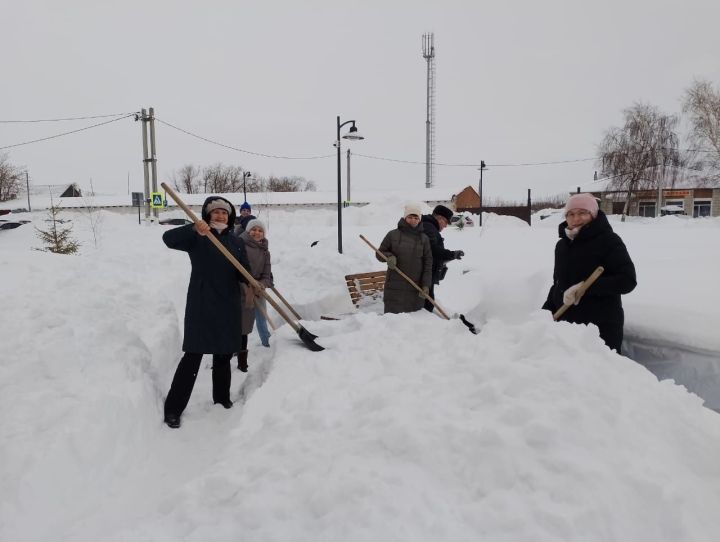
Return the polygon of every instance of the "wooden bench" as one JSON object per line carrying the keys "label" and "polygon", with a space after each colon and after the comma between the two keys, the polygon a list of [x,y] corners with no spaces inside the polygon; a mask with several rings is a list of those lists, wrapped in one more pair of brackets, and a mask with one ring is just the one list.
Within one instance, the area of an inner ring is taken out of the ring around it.
{"label": "wooden bench", "polygon": [[362,273],[346,275],[345,278],[347,286],[353,305],[357,307],[362,299],[369,297],[374,300],[382,298],[384,288],[386,271],[382,270]]}
{"label": "wooden bench", "polygon": [[[381,299],[384,291],[385,277],[385,270],[346,275],[345,278],[347,287],[353,304],[355,308],[359,307],[361,300],[366,299],[376,300]],[[340,320],[343,316],[347,316],[351,313],[340,315],[321,315],[321,320]]]}

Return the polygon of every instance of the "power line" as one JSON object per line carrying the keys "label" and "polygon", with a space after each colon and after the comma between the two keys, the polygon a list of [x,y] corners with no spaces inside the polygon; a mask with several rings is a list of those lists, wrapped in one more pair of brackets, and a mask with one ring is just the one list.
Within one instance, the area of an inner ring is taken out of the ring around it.
{"label": "power line", "polygon": [[[589,158],[586,158],[570,160],[524,163],[494,164],[486,164],[487,167],[511,167],[534,166],[573,163],[588,161],[593,161],[599,159],[596,157]],[[426,163],[425,162],[419,161],[413,161],[394,159],[390,158],[366,155],[357,153],[353,153],[353,156],[357,156],[370,159],[388,161],[400,163],[423,165]],[[450,163],[434,162],[434,165],[449,167],[472,167],[476,168],[481,167],[481,164],[469,163]]]}
{"label": "power line", "polygon": [[49,140],[84,131],[118,121],[135,115],[135,113],[131,113],[111,120],[96,124],[70,131],[50,136],[28,141],[4,146],[0,146],[0,150],[17,147],[30,144]]}
{"label": "power line", "polygon": [[81,120],[86,120],[102,118],[116,117],[124,115],[130,115],[136,112],[127,112],[125,113],[121,113],[101,115],[90,116],[72,117],[63,118],[20,120],[0,120],[0,123],[29,123],[52,122],[68,121]]}
{"label": "power line", "polygon": [[193,137],[212,144],[232,150],[260,157],[284,159],[289,160],[305,160],[322,159],[334,157],[333,153],[329,155],[324,155],[301,157],[294,157],[278,155],[274,155],[255,152],[222,143],[199,135],[183,129],[179,127],[155,117],[158,122]]}

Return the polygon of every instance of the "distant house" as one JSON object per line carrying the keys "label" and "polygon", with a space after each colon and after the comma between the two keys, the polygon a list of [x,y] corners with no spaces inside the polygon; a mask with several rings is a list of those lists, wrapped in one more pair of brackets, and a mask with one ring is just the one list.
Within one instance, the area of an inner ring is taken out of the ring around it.
{"label": "distant house", "polygon": [[[677,181],[672,187],[659,190],[647,190],[634,192],[630,201],[628,215],[632,216],[655,217],[659,215],[677,214],[695,217],[715,217],[720,216],[720,183],[714,183],[692,179]],[[622,214],[627,196],[627,190],[612,190],[606,185],[600,189],[596,185],[578,189],[591,193],[600,200],[600,209],[607,214]]]}
{"label": "distant house", "polygon": [[71,183],[73,184],[68,185],[64,192],[59,196],[63,198],[68,197],[82,197],[81,189],[75,183]]}
{"label": "distant house", "polygon": [[[460,192],[452,197],[451,201],[457,212],[468,212],[476,214],[480,214],[480,198],[478,193],[472,186],[468,186]],[[513,216],[518,218],[530,224],[531,222],[531,207],[530,192],[528,189],[528,198],[527,205],[511,206],[491,206],[483,205],[482,210],[485,213],[492,213],[500,215]]]}

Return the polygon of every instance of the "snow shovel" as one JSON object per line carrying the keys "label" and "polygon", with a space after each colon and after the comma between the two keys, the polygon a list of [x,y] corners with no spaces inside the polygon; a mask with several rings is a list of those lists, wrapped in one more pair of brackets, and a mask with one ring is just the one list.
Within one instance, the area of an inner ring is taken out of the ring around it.
{"label": "snow shovel", "polygon": [[270,286],[271,289],[275,294],[286,306],[291,312],[298,320],[302,318],[301,317],[288,302],[279,292],[274,286]]}
{"label": "snow shovel", "polygon": [[[597,279],[604,272],[604,268],[602,266],[598,266],[588,278],[584,281],[579,289],[582,295]],[[556,321],[574,304],[563,304],[553,315],[553,319]]]}
{"label": "snow shovel", "polygon": [[[235,258],[214,235],[211,234],[206,236],[215,246],[242,275],[254,289],[258,291],[288,324],[294,329],[305,346],[312,351],[321,351],[325,349],[314,341],[318,337],[309,332],[298,322],[292,320],[278,303],[268,294],[261,288],[259,284],[252,276]],[[193,212],[167,184],[163,182],[161,186],[183,210],[195,224],[201,221]]]}
{"label": "snow shovel", "polygon": [[[428,295],[409,277],[403,272],[399,268],[395,267],[395,271],[409,283],[426,299],[437,309],[439,314],[446,320],[450,320],[450,318],[436,302],[433,298]],[[381,252],[366,238],[362,235],[359,237],[367,244],[385,261],[387,261],[387,257]],[[478,332],[473,324],[466,320],[463,314],[458,317],[463,323],[472,333],[477,334]]]}

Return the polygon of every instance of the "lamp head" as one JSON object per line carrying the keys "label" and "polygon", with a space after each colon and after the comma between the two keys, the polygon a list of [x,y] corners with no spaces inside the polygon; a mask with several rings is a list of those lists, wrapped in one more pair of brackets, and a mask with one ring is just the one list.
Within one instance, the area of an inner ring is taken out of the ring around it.
{"label": "lamp head", "polygon": [[342,135],[343,139],[354,140],[363,140],[364,136],[360,135],[354,123],[353,124],[350,128],[348,133],[343,136]]}

